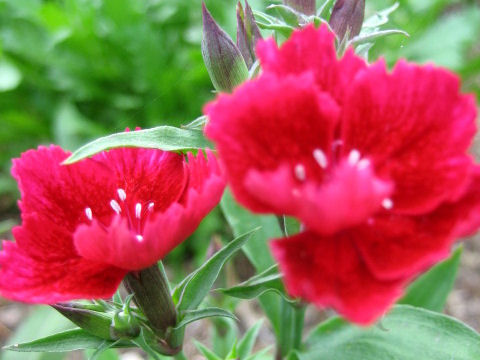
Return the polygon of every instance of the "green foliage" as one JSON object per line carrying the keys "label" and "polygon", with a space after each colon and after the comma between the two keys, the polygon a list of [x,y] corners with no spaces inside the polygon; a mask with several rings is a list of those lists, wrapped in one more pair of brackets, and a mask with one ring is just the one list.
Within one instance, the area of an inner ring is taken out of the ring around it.
{"label": "green foliage", "polygon": [[404,305],[398,305],[381,322],[381,326],[373,326],[369,328],[362,328],[349,324],[339,318],[333,318],[318,326],[309,336],[304,350],[296,354],[302,360],[316,359],[369,360],[385,360],[389,359],[404,360],[440,360],[444,359],[473,360],[480,358],[480,335],[472,329],[453,318],[431,311]]}
{"label": "green foliage", "polygon": [[406,295],[398,302],[401,304],[406,304],[424,308],[429,310],[441,312],[444,308],[449,294],[453,287],[460,261],[463,248],[459,247],[454,252],[450,258],[438,264],[426,273],[421,276],[413,283],[409,286]]}
{"label": "green foliage", "polygon": [[73,153],[69,158],[64,161],[64,164],[70,164],[105,150],[122,147],[136,147],[160,149],[167,151],[184,151],[209,147],[210,143],[206,140],[201,131],[193,130],[189,130],[168,126],[160,126],[154,128],[128,132],[122,132],[97,139],[92,142],[85,145]]}

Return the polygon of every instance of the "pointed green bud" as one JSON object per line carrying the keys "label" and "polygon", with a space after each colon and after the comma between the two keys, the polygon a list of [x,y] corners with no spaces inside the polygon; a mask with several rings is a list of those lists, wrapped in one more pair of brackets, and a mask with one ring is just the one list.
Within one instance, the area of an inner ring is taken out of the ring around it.
{"label": "pointed green bud", "polygon": [[202,55],[207,69],[213,84],[217,91],[230,92],[237,86],[248,78],[248,69],[240,51],[232,40],[217,24],[207,9],[204,3],[202,3],[203,28],[202,51]]}
{"label": "pointed green bud", "polygon": [[113,337],[117,339],[129,339],[136,338],[140,333],[140,328],[137,322],[134,317],[127,313],[122,310],[118,310],[114,315],[111,324],[111,328],[110,330]]}
{"label": "pointed green bud", "polygon": [[314,0],[283,0],[283,3],[297,11],[306,15],[315,15],[316,7],[316,1]]}
{"label": "pointed green bud", "polygon": [[116,340],[110,332],[111,318],[108,314],[84,308],[81,304],[69,303],[71,304],[56,304],[51,306],[75,324],[89,333],[98,337],[108,340]]}
{"label": "pointed green bud", "polygon": [[365,7],[365,0],[337,0],[333,9],[329,22],[330,26],[335,32],[340,41],[343,41],[346,36],[351,39],[359,34],[361,30],[364,19]]}
{"label": "pointed green bud", "polygon": [[255,51],[255,47],[258,40],[262,39],[260,31],[254,17],[253,12],[247,1],[245,0],[245,11],[239,1],[237,5],[237,46],[244,59],[249,70],[256,59]]}

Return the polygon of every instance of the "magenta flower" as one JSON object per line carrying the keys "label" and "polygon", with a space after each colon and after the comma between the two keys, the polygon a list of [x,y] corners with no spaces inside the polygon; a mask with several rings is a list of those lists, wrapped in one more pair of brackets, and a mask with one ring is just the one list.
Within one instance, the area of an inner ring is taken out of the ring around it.
{"label": "magenta flower", "polygon": [[224,182],[216,160],[211,152],[207,151],[207,161],[201,152],[196,158],[188,153],[188,163],[182,155],[157,150],[137,149],[118,149],[101,153],[93,157],[68,166],[60,164],[70,155],[59,147],[51,146],[28,151],[14,161],[12,172],[19,184],[22,196],[20,203],[22,225],[14,228],[13,232],[16,242],[4,241],[0,259],[0,293],[4,296],[16,300],[33,303],[51,303],[82,298],[107,298],[112,296],[126,273],[143,269],[154,264],[189,236],[207,214],[219,201],[224,188]]}
{"label": "magenta flower", "polygon": [[272,242],[272,250],[284,274],[288,292],[322,307],[330,306],[354,322],[368,324],[385,312],[402,293],[405,285],[420,273],[448,255],[453,241],[476,230],[480,223],[480,170],[467,152],[475,133],[476,108],[473,97],[460,94],[458,77],[448,71],[430,65],[420,66],[401,61],[388,73],[383,59],[369,66],[350,49],[341,59],[337,59],[333,35],[325,25],[318,30],[310,26],[297,32],[279,50],[273,40],[260,42],[257,48],[263,71],[260,77],[241,86],[231,95],[221,95],[204,109],[209,118],[206,133],[215,143],[226,172],[227,179],[237,200],[254,212],[296,216],[304,225],[302,233]]}

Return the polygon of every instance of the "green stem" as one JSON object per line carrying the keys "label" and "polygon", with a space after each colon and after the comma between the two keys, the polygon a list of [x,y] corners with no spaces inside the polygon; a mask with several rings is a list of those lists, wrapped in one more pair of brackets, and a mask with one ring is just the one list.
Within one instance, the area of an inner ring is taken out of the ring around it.
{"label": "green stem", "polygon": [[124,282],[125,286],[130,293],[134,294],[134,301],[148,320],[149,325],[157,338],[158,343],[161,344],[162,348],[166,348],[171,355],[178,353],[181,349],[181,340],[177,338],[173,339],[168,336],[168,329],[176,326],[177,316],[176,309],[171,297],[168,281],[162,267],[160,268],[156,264],[138,272],[132,272],[126,275]]}
{"label": "green stem", "polygon": [[294,334],[293,349],[300,349],[302,342],[303,330],[304,326],[304,322],[306,307],[302,305],[298,305],[294,306],[294,324],[293,328],[294,330]]}

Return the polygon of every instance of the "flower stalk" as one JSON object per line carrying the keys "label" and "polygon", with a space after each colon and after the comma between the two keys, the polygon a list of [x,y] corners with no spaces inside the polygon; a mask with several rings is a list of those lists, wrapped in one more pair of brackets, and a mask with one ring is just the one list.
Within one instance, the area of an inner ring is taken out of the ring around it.
{"label": "flower stalk", "polygon": [[148,320],[149,325],[157,338],[162,350],[167,352],[171,355],[178,353],[181,349],[182,345],[180,339],[168,337],[168,329],[175,326],[177,321],[177,313],[172,299],[170,294],[170,290],[167,279],[164,272],[160,270],[157,265],[154,265],[138,272],[131,272],[124,278],[124,284],[128,291],[134,295],[134,301]]}

